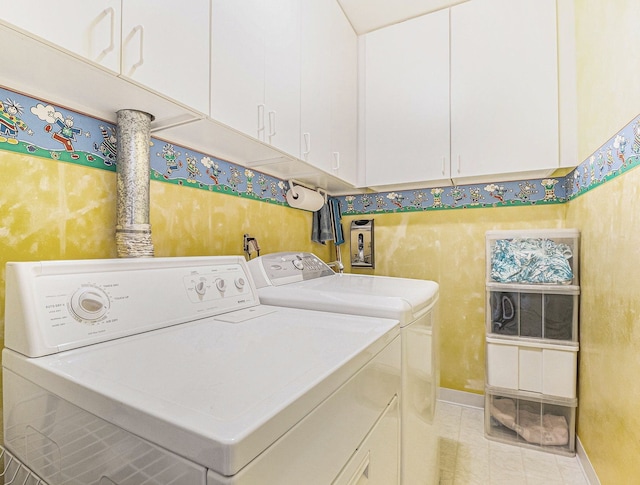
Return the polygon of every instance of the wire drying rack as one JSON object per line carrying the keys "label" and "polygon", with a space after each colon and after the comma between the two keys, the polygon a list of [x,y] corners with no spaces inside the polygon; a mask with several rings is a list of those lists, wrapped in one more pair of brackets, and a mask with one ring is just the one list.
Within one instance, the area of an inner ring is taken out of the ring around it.
{"label": "wire drying rack", "polygon": [[1,445],[0,446],[0,463],[2,463],[2,471],[0,474],[1,483],[5,485],[48,485],[48,484],[23,463],[14,456]]}

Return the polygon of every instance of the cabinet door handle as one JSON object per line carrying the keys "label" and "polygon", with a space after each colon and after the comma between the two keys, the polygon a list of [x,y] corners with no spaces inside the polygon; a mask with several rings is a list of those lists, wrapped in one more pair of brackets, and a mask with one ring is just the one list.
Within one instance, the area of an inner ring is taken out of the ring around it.
{"label": "cabinet door handle", "polygon": [[460,174],[461,172],[461,156],[459,155],[457,155],[457,173]]}
{"label": "cabinet door handle", "polygon": [[271,138],[275,136],[276,134],[276,112],[274,111],[269,111],[268,115],[269,117],[269,141],[271,141]]}
{"label": "cabinet door handle", "polygon": [[446,172],[446,158],[444,155],[442,158],[442,175],[444,176]]}
{"label": "cabinet door handle", "polygon": [[98,57],[95,61],[99,62],[110,52],[114,49],[115,43],[115,11],[113,7],[109,7],[103,11],[100,17],[102,18],[110,14],[110,42],[106,48],[102,50]]}
{"label": "cabinet door handle", "polygon": [[311,137],[310,133],[307,132],[303,134],[305,146],[305,149],[303,153],[303,158],[307,158],[311,150]]}
{"label": "cabinet door handle", "polygon": [[132,31],[132,35],[139,31],[140,40],[139,45],[139,57],[138,62],[132,65],[130,73],[132,73],[138,68],[143,65],[144,61],[144,29],[142,25],[137,25]]}
{"label": "cabinet door handle", "polygon": [[259,104],[257,105],[258,111],[257,134],[258,139],[264,141],[264,134],[265,128],[264,117],[264,113],[265,105],[263,104]]}
{"label": "cabinet door handle", "polygon": [[333,152],[333,155],[334,163],[332,167],[333,170],[338,170],[340,167],[340,153],[338,152]]}

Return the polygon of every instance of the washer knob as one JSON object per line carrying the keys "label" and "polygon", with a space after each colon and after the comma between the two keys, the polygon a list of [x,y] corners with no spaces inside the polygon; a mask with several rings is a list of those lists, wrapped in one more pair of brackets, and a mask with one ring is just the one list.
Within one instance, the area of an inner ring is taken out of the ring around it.
{"label": "washer knob", "polygon": [[222,294],[226,289],[226,282],[224,279],[220,278],[216,280],[215,285],[216,283],[216,287]]}
{"label": "washer knob", "polygon": [[295,259],[292,261],[295,268],[299,270],[303,270],[304,268],[304,264],[302,260],[300,259]]}
{"label": "washer knob", "polygon": [[235,280],[235,286],[240,290],[242,290],[244,287],[246,283],[245,279],[242,277],[237,277]]}
{"label": "washer knob", "polygon": [[195,291],[198,295],[203,296],[206,292],[206,286],[205,281],[199,281],[195,286]]}

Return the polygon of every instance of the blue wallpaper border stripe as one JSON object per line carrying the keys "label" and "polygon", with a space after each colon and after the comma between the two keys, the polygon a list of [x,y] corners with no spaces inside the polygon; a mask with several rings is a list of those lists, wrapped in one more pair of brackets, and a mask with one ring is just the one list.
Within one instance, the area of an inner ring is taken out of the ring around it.
{"label": "blue wallpaper border stripe", "polygon": [[[566,176],[492,183],[476,184],[338,196],[344,215],[360,215],[462,209],[529,206],[565,203],[640,165],[640,114]],[[115,125],[0,87],[0,150],[8,151],[116,172],[116,130]],[[286,193],[289,182],[193,150],[152,138],[151,157],[151,179],[162,182],[286,206]]]}

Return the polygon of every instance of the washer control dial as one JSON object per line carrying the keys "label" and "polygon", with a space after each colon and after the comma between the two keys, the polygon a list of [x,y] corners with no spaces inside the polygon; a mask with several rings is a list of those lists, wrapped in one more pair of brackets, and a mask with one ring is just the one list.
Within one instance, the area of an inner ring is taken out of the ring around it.
{"label": "washer control dial", "polygon": [[298,258],[293,260],[292,262],[294,267],[299,270],[303,270],[304,268],[304,264],[302,260],[298,256]]}
{"label": "washer control dial", "polygon": [[106,315],[110,307],[110,303],[108,295],[101,288],[93,286],[87,286],[79,289],[73,294],[69,303],[70,310],[75,318],[81,321],[92,323],[99,320]]}
{"label": "washer control dial", "polygon": [[202,280],[195,284],[195,292],[200,296],[204,296],[206,292],[207,288],[206,287],[206,281]]}
{"label": "washer control dial", "polygon": [[240,290],[242,290],[244,287],[246,283],[246,280],[242,277],[237,277],[235,280],[235,286]]}
{"label": "washer control dial", "polygon": [[215,280],[216,288],[220,291],[218,292],[224,293],[227,288],[227,284],[225,280],[221,278],[219,278]]}

